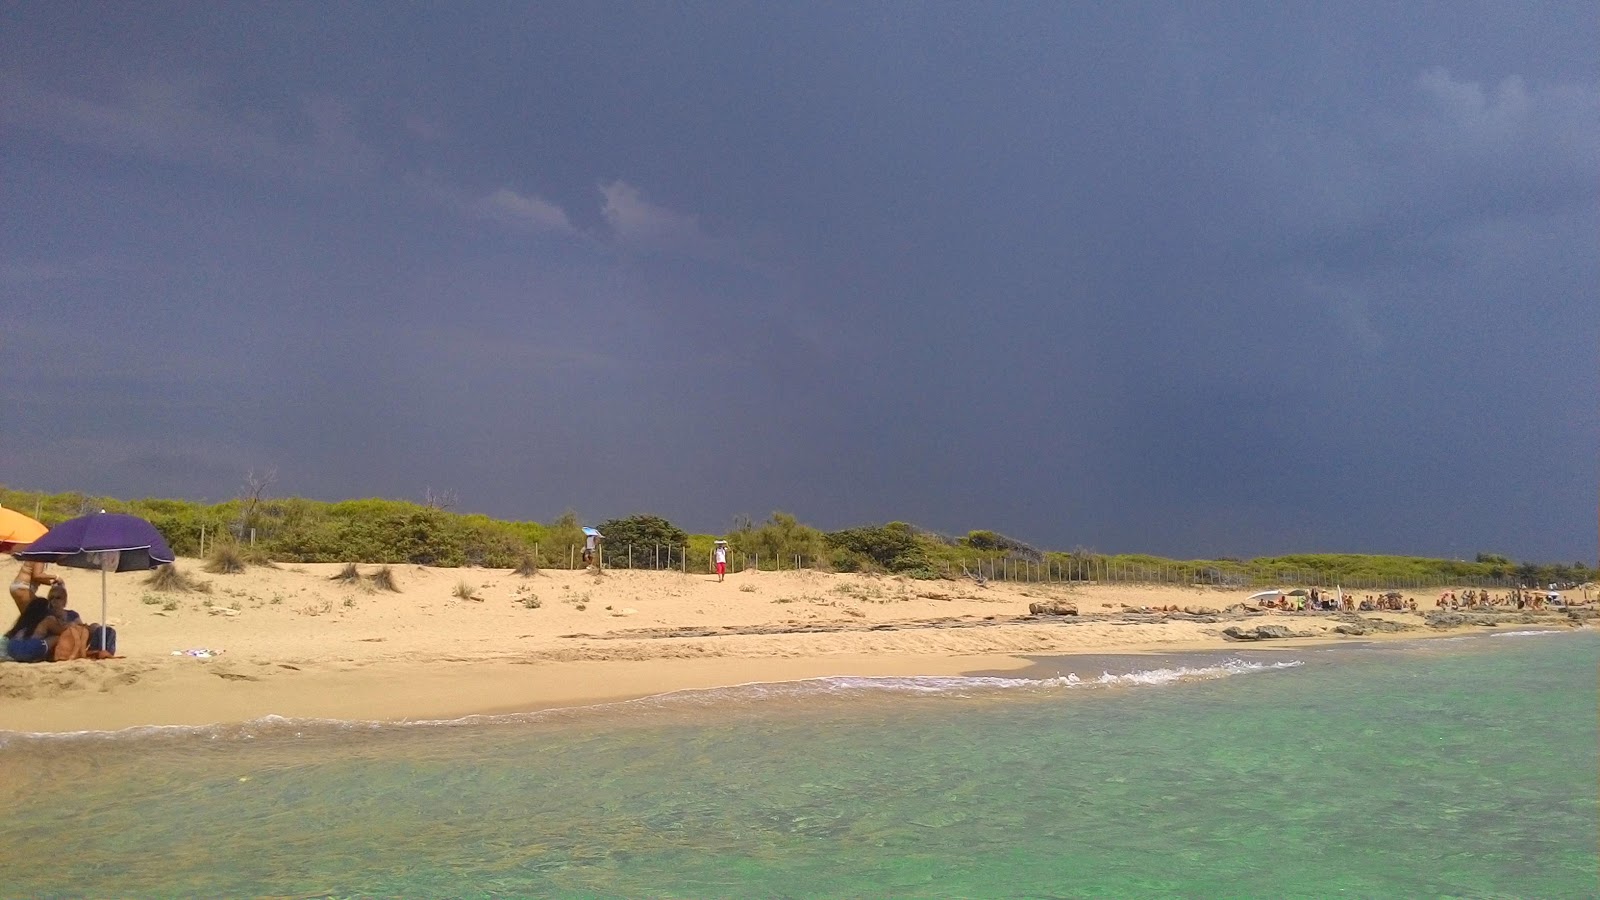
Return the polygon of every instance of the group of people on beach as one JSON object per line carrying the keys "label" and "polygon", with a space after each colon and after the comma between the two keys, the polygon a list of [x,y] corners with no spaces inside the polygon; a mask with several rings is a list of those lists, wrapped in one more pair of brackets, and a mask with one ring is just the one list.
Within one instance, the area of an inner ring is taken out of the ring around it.
{"label": "group of people on beach", "polygon": [[[1415,597],[1406,597],[1396,591],[1367,595],[1359,603],[1350,593],[1325,591],[1314,588],[1302,594],[1280,594],[1277,598],[1264,601],[1262,606],[1289,611],[1323,611],[1344,612],[1387,611],[1419,612],[1419,605]],[[1548,603],[1560,603],[1560,592],[1518,588],[1501,595],[1493,595],[1488,589],[1470,589],[1462,591],[1444,591],[1435,602],[1435,609],[1487,609],[1513,606],[1517,609],[1544,610]]]}
{"label": "group of people on beach", "polygon": [[1545,591],[1517,588],[1503,595],[1492,596],[1487,589],[1462,591],[1459,597],[1455,591],[1447,591],[1441,594],[1435,603],[1435,607],[1441,609],[1481,609],[1513,605],[1518,609],[1544,610],[1547,603],[1560,603],[1561,594],[1555,590]]}
{"label": "group of people on beach", "polygon": [[[98,652],[90,649],[95,630],[103,626],[85,624],[78,613],[67,608],[68,592],[65,581],[48,571],[48,564],[41,562],[24,562],[10,585],[10,594],[19,611],[18,617],[0,639],[0,661],[32,662],[59,661],[91,657]],[[41,596],[38,589],[47,586],[47,592]]]}
{"label": "group of people on beach", "polygon": [[[1263,601],[1262,606],[1289,611],[1355,611],[1357,607],[1354,597],[1348,593],[1323,591],[1315,587],[1306,592],[1286,594],[1280,593],[1276,598]],[[1363,604],[1361,609],[1370,609],[1374,607]],[[1369,595],[1368,602],[1373,599]]]}

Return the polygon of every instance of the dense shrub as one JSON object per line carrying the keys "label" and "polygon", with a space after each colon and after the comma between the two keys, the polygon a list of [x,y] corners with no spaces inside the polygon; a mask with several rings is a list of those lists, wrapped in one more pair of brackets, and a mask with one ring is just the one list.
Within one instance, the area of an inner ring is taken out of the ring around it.
{"label": "dense shrub", "polygon": [[859,565],[867,562],[889,572],[932,575],[933,564],[928,548],[908,523],[891,522],[880,526],[868,526],[826,533],[824,537],[828,546],[835,551],[835,560],[839,559],[838,550],[856,556]]}
{"label": "dense shrub", "polygon": [[736,521],[736,528],[728,534],[729,549],[736,553],[756,557],[763,567],[778,565],[791,568],[798,557],[805,565],[815,565],[825,548],[821,532],[799,522],[795,516],[776,510],[766,522],[756,527],[747,517]]}
{"label": "dense shrub", "polygon": [[650,568],[659,562],[662,568],[677,568],[682,565],[688,534],[662,517],[651,515],[637,515],[626,518],[607,520],[597,527],[604,537],[605,563],[611,567]]}
{"label": "dense shrub", "polygon": [[966,547],[983,552],[995,552],[1024,558],[1035,561],[1042,559],[1043,555],[1039,550],[1024,542],[990,530],[974,530],[958,542]]}

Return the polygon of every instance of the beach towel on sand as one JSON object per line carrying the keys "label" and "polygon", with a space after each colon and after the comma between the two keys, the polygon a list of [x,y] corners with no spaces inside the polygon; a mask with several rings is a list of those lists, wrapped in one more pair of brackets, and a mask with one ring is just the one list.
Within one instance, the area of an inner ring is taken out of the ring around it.
{"label": "beach towel on sand", "polygon": [[69,625],[59,636],[50,657],[51,661],[56,662],[87,658],[89,642],[89,628],[80,621]]}

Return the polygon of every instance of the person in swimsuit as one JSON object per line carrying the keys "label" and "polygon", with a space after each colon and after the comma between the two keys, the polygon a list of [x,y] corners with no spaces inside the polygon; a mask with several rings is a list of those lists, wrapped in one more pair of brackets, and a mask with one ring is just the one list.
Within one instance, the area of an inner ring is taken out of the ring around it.
{"label": "person in swimsuit", "polygon": [[22,612],[7,634],[7,655],[13,660],[21,662],[39,662],[49,659],[60,634],[78,618],[77,614],[66,609],[68,594],[64,583],[57,579],[52,585],[46,598],[35,597]]}
{"label": "person in swimsuit", "polygon": [[23,562],[10,586],[10,593],[20,613],[26,609],[31,601],[35,599],[38,587],[42,585],[52,585],[58,582],[57,577],[48,573],[48,563],[32,561]]}

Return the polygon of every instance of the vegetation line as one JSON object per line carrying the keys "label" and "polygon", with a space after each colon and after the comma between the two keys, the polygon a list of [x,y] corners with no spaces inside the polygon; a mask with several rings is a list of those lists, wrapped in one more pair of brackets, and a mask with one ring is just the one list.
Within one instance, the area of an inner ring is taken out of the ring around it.
{"label": "vegetation line", "polygon": [[[733,571],[803,568],[839,572],[881,572],[928,578],[1062,582],[1134,582],[1234,586],[1293,584],[1378,588],[1383,587],[1572,585],[1596,580],[1596,571],[1584,565],[1519,562],[1487,551],[1468,561],[1421,557],[1323,553],[1241,559],[1179,560],[1141,554],[1104,554],[1085,549],[1045,551],[988,529],[950,537],[898,522],[825,532],[801,523],[791,514],[776,512],[761,524],[741,516],[727,534]],[[278,562],[353,562],[513,569],[529,577],[541,570],[575,567],[584,538],[581,519],[571,510],[550,523],[503,520],[400,500],[360,499],[332,502],[295,498],[263,498],[257,489],[242,498],[214,504],[172,499],[124,500],[73,493],[46,494],[0,487],[0,505],[37,515],[47,525],[97,510],[132,513],[152,521],[181,556],[200,556],[202,539],[214,571]],[[636,515],[600,523],[606,567],[708,573],[715,535],[687,533],[659,515]]]}

